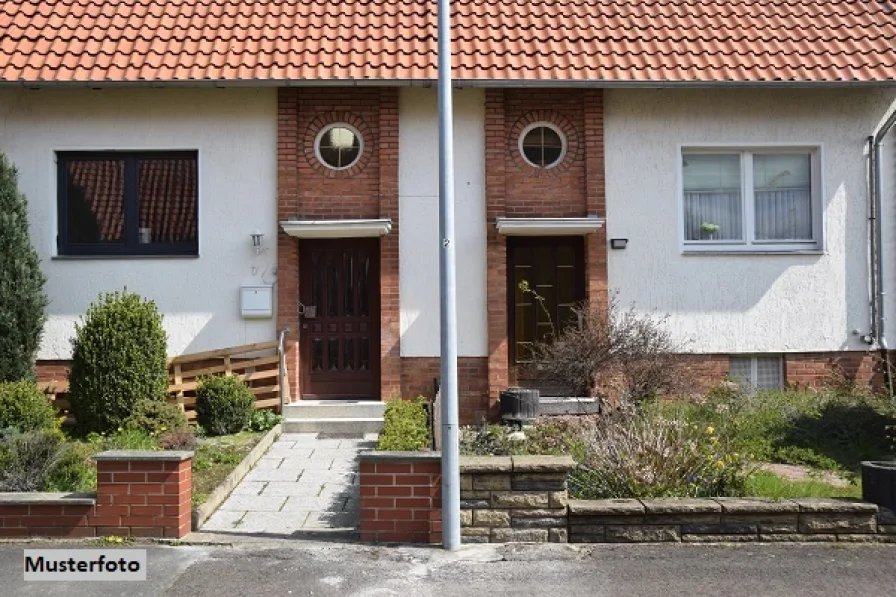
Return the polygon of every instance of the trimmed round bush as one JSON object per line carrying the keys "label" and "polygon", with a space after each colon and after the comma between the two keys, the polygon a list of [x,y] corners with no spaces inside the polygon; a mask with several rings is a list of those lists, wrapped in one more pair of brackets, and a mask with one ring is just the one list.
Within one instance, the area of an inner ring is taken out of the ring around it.
{"label": "trimmed round bush", "polygon": [[0,429],[12,428],[24,432],[42,429],[50,429],[54,427],[55,421],[55,414],[54,409],[45,395],[34,383],[25,381],[17,382],[0,382]]}
{"label": "trimmed round bush", "polygon": [[124,423],[125,429],[139,430],[149,435],[155,435],[180,429],[187,427],[188,423],[186,416],[177,405],[155,400],[148,400],[144,399],[138,401],[133,410]]}
{"label": "trimmed round bush", "polygon": [[167,338],[162,326],[162,318],[153,302],[142,299],[139,295],[125,292],[107,293],[89,307],[81,323],[76,325],[76,337],[72,340],[73,349],[72,364],[69,379],[69,397],[72,413],[82,431],[103,433],[118,429],[132,413],[138,401],[147,400],[164,402],[167,398],[168,377],[167,370]]}
{"label": "trimmed round bush", "polygon": [[196,392],[197,402],[197,422],[211,435],[226,435],[240,432],[249,426],[255,403],[254,396],[246,384],[236,377],[229,376],[203,377],[199,382]]}

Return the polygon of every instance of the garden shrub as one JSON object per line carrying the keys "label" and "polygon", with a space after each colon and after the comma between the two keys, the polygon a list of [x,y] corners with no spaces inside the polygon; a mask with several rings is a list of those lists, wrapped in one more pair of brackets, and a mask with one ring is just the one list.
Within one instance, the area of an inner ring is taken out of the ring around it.
{"label": "garden shrub", "polygon": [[185,428],[163,434],[158,441],[159,447],[164,450],[195,450],[198,445],[198,440],[192,429]]}
{"label": "garden shrub", "polygon": [[282,418],[279,414],[267,409],[254,410],[251,416],[249,428],[251,431],[258,432],[268,431],[281,422]]}
{"label": "garden shrub", "polygon": [[[655,397],[659,393],[674,393],[686,390],[686,370],[679,354],[683,350],[674,340],[664,325],[665,320],[637,312],[633,307],[623,311],[613,296],[607,306],[585,303],[571,310],[578,324],[567,325],[542,341],[535,342],[532,348],[532,364],[526,368],[526,372],[567,388],[572,396],[590,396],[602,389],[618,386],[626,400],[636,403]],[[540,303],[544,300],[524,282],[520,286],[521,292],[530,293]]]}
{"label": "garden shrub", "polygon": [[125,292],[107,293],[89,307],[81,323],[76,324],[76,337],[72,340],[73,349],[72,364],[69,379],[69,402],[78,425],[83,431],[108,432],[122,426],[139,400],[166,401],[168,381],[165,332],[162,327],[162,318],[153,302],[144,300],[139,295]]}
{"label": "garden shrub", "polygon": [[47,480],[45,491],[62,492],[81,492],[94,490],[96,486],[96,468],[90,459],[96,452],[92,445],[81,442],[67,442],[64,447],[62,454],[57,464],[51,471]]}
{"label": "garden shrub", "polygon": [[44,491],[48,484],[52,473],[64,456],[65,447],[61,433],[55,430],[39,430],[30,432],[5,431],[0,438],[0,492],[27,492]]}
{"label": "garden shrub", "polygon": [[384,425],[379,437],[377,450],[384,451],[414,451],[430,448],[430,436],[427,413],[425,408],[426,398],[420,397],[413,400],[392,400],[387,403],[384,416]]}
{"label": "garden shrub", "polygon": [[18,173],[5,155],[0,154],[0,257],[0,381],[16,381],[24,379],[33,379],[33,363],[46,319],[47,299],[44,290],[46,279],[41,271],[39,258],[30,241],[27,202],[26,197],[18,190]]}
{"label": "garden shrub", "polygon": [[570,490],[574,496],[587,499],[604,498],[705,497],[744,495],[750,469],[747,458],[734,450],[727,438],[719,436],[712,426],[703,426],[643,410],[620,411],[604,418],[593,432],[584,437],[584,450],[577,467],[570,479]]}
{"label": "garden shrub", "polygon": [[254,409],[255,399],[251,391],[243,381],[233,376],[202,377],[196,391],[197,403],[197,422],[211,435],[222,435],[238,433],[249,426]]}
{"label": "garden shrub", "polygon": [[188,423],[186,416],[177,405],[155,400],[144,400],[137,402],[132,412],[124,422],[123,427],[127,429],[134,429],[142,431],[150,436],[187,427]]}
{"label": "garden shrub", "polygon": [[12,428],[21,431],[29,431],[41,429],[51,429],[55,426],[56,414],[46,395],[32,382],[25,381],[17,382],[0,382],[0,429]]}

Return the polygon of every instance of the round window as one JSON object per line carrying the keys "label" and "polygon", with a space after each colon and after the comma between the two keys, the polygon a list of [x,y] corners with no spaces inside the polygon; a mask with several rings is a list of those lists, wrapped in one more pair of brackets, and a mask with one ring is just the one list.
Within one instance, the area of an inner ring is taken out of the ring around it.
{"label": "round window", "polygon": [[318,134],[315,140],[315,155],[327,167],[337,170],[342,170],[352,167],[359,159],[363,149],[363,140],[357,129],[347,124],[340,123],[326,126]]}
{"label": "round window", "polygon": [[529,164],[538,168],[551,168],[559,164],[565,155],[567,147],[566,136],[555,126],[548,123],[536,123],[524,128],[519,140],[520,153]]}

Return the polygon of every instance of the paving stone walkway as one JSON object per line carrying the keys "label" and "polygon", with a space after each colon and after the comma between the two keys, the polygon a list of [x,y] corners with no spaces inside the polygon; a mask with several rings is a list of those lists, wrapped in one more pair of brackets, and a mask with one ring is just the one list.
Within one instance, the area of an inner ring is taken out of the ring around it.
{"label": "paving stone walkway", "polygon": [[355,437],[313,433],[282,434],[222,505],[202,526],[201,531],[225,533],[232,535],[265,535],[288,536],[311,534],[356,533],[358,522],[358,452],[376,447],[376,434]]}

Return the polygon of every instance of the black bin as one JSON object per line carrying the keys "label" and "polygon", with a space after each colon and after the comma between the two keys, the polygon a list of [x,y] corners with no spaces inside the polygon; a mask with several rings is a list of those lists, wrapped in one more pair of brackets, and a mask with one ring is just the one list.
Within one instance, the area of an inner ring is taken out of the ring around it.
{"label": "black bin", "polygon": [[537,417],[539,410],[540,391],[536,389],[514,388],[508,388],[500,393],[499,409],[502,420],[514,423],[521,425],[533,421]]}
{"label": "black bin", "polygon": [[872,462],[866,461],[861,463],[863,500],[896,511],[896,461]]}

